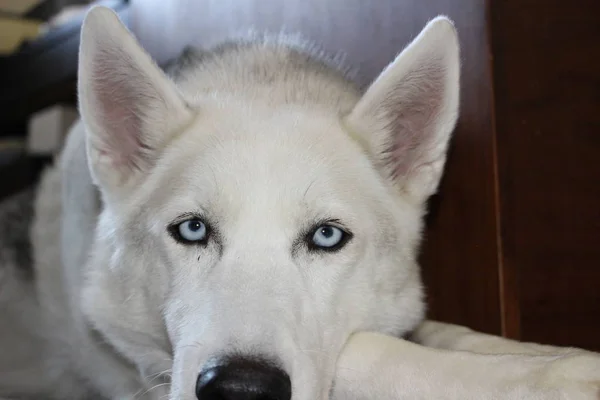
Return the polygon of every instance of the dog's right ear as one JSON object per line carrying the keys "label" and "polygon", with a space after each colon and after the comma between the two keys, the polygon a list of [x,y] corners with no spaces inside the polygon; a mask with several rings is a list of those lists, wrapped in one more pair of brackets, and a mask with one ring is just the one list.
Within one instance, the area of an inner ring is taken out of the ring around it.
{"label": "dog's right ear", "polygon": [[346,119],[346,124],[367,150],[382,174],[404,193],[418,203],[422,203],[435,192],[443,172],[449,140],[457,119],[459,104],[459,47],[457,34],[452,22],[444,17],[438,17],[429,22],[422,31],[374,81]]}
{"label": "dog's right ear", "polygon": [[172,83],[139,45],[112,10],[96,5],[87,14],[82,29],[79,59],[78,88],[81,116],[86,126],[88,163],[94,180],[104,192],[116,195],[139,182],[140,178],[152,167],[167,141],[191,120],[192,113]]}

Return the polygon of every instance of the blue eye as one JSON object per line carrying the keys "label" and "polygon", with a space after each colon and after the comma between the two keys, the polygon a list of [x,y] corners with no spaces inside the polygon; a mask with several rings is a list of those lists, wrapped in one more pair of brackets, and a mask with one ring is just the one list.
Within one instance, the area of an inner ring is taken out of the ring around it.
{"label": "blue eye", "polygon": [[336,250],[342,247],[347,242],[349,235],[340,228],[330,225],[321,225],[316,228],[313,233],[311,239],[312,243],[311,247],[324,250]]}
{"label": "blue eye", "polygon": [[208,233],[207,227],[204,222],[197,218],[193,218],[182,222],[178,224],[175,228],[177,235],[181,241],[189,243],[202,242],[206,240]]}

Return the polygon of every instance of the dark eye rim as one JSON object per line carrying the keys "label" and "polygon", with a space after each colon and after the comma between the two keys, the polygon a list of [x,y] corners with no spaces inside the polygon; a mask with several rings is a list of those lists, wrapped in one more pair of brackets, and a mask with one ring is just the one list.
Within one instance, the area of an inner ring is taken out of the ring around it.
{"label": "dark eye rim", "polygon": [[[168,226],[167,230],[170,235],[173,239],[179,243],[187,246],[191,246],[198,245],[205,246],[208,242],[211,236],[212,232],[211,226],[206,219],[199,215],[195,214],[184,214],[176,219]],[[197,241],[190,240],[186,239],[181,235],[179,231],[179,227],[181,224],[193,220],[197,220],[204,224],[206,229],[206,235],[204,239]]]}
{"label": "dark eye rim", "polygon": [[[312,225],[312,226],[304,236],[304,241],[310,252],[328,252],[330,253],[339,251],[349,243],[353,237],[352,232],[348,229],[337,219],[331,219],[327,220],[324,220]],[[329,247],[324,247],[316,245],[312,240],[313,237],[317,230],[325,226],[332,226],[342,231],[342,239],[336,245]]]}

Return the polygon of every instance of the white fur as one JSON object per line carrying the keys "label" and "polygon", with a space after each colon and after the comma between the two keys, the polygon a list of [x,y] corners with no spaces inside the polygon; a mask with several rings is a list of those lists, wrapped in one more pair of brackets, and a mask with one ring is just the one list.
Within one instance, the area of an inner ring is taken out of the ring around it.
{"label": "white fur", "polygon": [[[478,349],[476,341],[456,340],[466,333],[451,326],[426,323],[413,336],[427,348],[397,338],[417,328],[424,314],[420,275],[416,261],[426,203],[441,178],[447,145],[458,114],[459,58],[457,36],[450,21],[442,16],[433,20],[362,95],[344,75],[285,40],[269,38],[207,53],[169,79],[160,71],[108,8],[94,7],[83,26],[79,86],[82,120],[73,127],[57,167],[45,174],[39,193],[34,234],[38,296],[44,340],[36,376],[22,375],[6,390],[0,377],[0,395],[30,394],[28,381],[37,380],[36,395],[75,400],[93,392],[109,399],[193,399],[197,375],[207,363],[231,353],[260,354],[278,362],[291,377],[293,400],[338,399],[455,398],[557,398],[573,392],[575,399],[591,399],[598,386],[598,357],[583,352],[561,364],[556,356],[485,355],[437,350],[432,347],[450,341],[449,348]],[[303,238],[309,228],[327,218],[335,218],[355,235],[343,249],[336,253],[310,252]],[[205,247],[183,246],[168,233],[168,226],[186,213],[200,213],[216,233]],[[517,346],[496,337],[510,352]]]}

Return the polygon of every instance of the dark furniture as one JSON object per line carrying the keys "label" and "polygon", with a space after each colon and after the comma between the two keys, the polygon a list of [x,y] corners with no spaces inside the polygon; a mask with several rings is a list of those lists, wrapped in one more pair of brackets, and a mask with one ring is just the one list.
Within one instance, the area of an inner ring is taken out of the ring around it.
{"label": "dark furniture", "polygon": [[[76,80],[79,39],[82,17],[76,19],[48,33],[33,41],[26,43],[14,54],[0,58],[0,138],[11,137],[25,137],[27,130],[27,122],[31,114],[57,103],[76,105]],[[25,155],[8,162],[0,162],[0,175],[2,179],[0,186],[0,199],[26,188],[36,181],[42,168],[50,161],[48,157],[34,157]],[[98,3],[115,10],[125,22],[128,22],[128,0],[105,0]],[[31,11],[29,17],[36,18],[47,18],[48,7],[43,3]]]}

